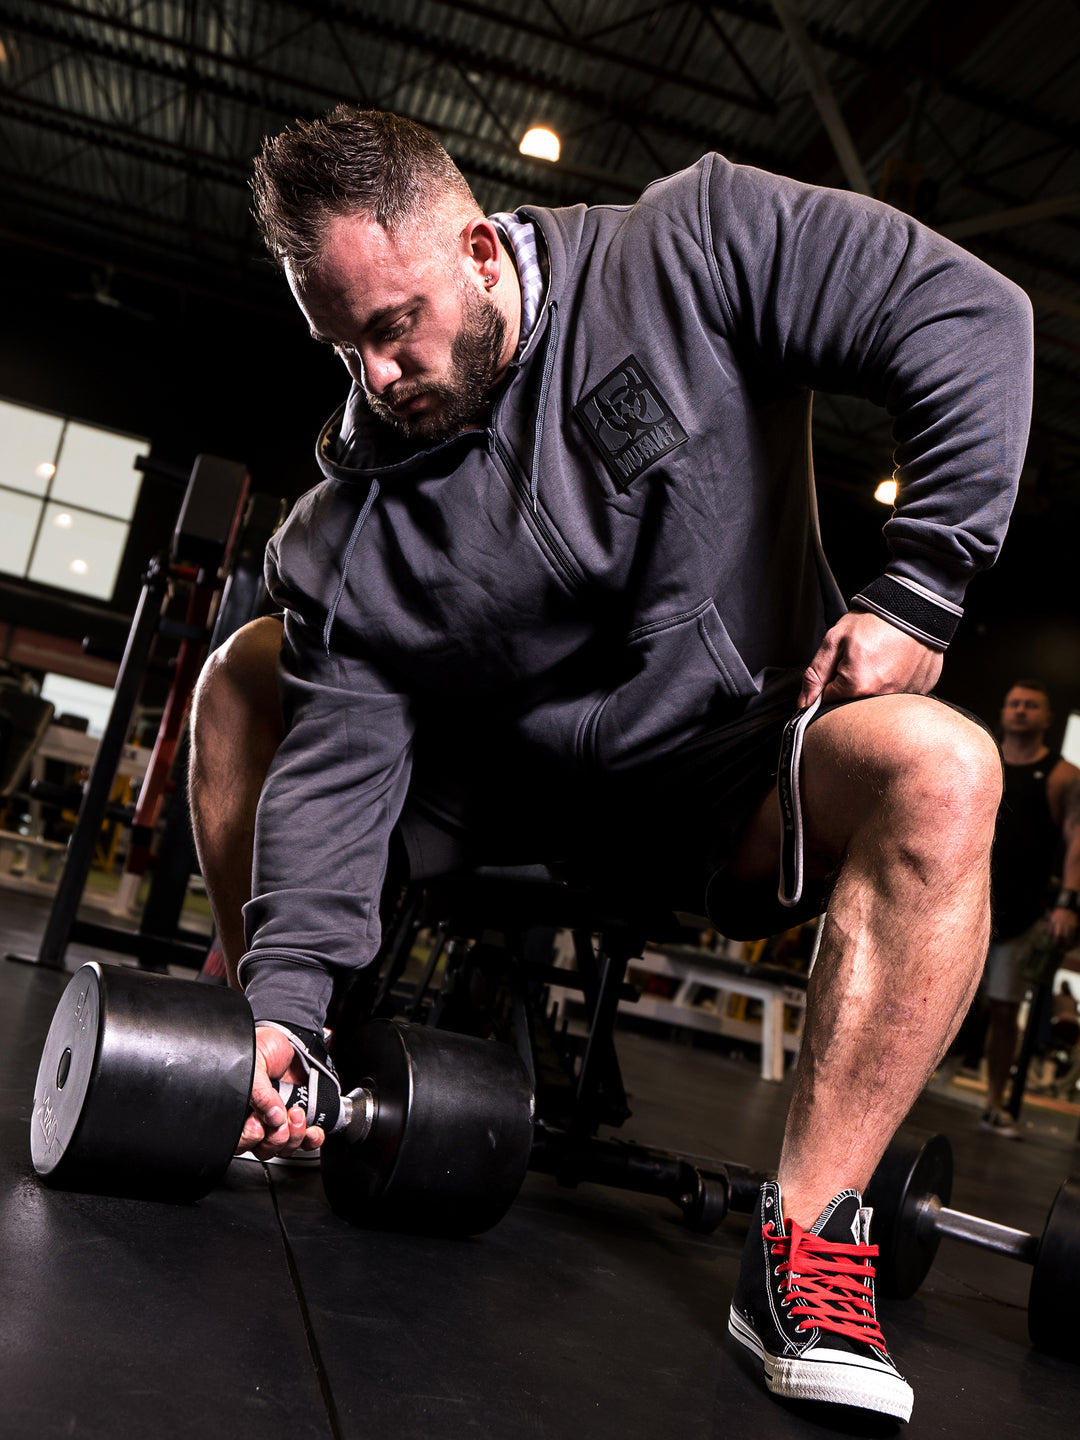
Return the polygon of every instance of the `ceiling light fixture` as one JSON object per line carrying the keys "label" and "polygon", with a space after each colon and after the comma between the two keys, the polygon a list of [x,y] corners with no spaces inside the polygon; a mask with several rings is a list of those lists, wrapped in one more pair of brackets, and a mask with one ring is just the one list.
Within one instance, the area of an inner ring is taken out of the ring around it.
{"label": "ceiling light fixture", "polygon": [[520,153],[552,162],[559,161],[561,147],[559,137],[551,130],[541,127],[535,127],[528,130],[523,137],[519,146]]}

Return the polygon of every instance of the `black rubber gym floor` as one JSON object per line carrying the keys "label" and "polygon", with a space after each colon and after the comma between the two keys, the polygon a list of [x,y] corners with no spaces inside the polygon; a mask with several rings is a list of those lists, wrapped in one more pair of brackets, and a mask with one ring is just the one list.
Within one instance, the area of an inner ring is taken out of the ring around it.
{"label": "black rubber gym floor", "polygon": [[[323,1200],[318,1174],[235,1161],[223,1185],[195,1207],[126,1201],[48,1190],[35,1179],[28,1156],[28,1130],[38,1055],[65,976],[0,961],[0,1278],[0,1434],[7,1440],[108,1440],[151,1435],[157,1440],[509,1440],[531,1436],[560,1440],[889,1435],[904,1429],[854,1412],[817,1413],[770,1399],[752,1361],[726,1335],[726,1319],[747,1220],[733,1215],[711,1238],[693,1237],[667,1203],[594,1187],[565,1190],[533,1174],[504,1222],[482,1237],[458,1242],[362,1232],[334,1218]],[[1026,1342],[1028,1267],[945,1241],[925,1286],[912,1301],[882,1304],[882,1325],[917,1397],[908,1436],[1057,1437],[1076,1433],[1080,1367],[1040,1356]],[[789,1086],[763,1083],[754,1064],[651,1035],[623,1033],[619,1048],[635,1114],[621,1133],[644,1142],[771,1167],[775,1164]],[[1063,1174],[1080,1166],[1071,1136],[1044,1128],[1013,1144],[976,1130],[971,1108],[928,1093],[912,1119],[950,1134],[957,1159],[953,1205],[1038,1233]],[[0,891],[1,949],[33,953],[46,915],[41,903]],[[72,946],[71,969],[93,953]]]}

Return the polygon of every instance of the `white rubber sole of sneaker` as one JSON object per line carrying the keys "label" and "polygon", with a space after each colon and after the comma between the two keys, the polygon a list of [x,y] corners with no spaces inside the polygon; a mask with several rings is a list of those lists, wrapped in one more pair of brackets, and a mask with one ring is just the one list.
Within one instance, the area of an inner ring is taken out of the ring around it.
{"label": "white rubber sole of sneaker", "polygon": [[832,1358],[826,1360],[822,1354],[811,1360],[794,1357],[776,1357],[766,1351],[757,1335],[733,1308],[729,1314],[729,1331],[736,1340],[762,1361],[767,1386],[772,1393],[788,1399],[845,1405],[882,1413],[904,1422],[909,1420],[913,1405],[913,1392],[909,1384],[892,1370],[838,1351],[829,1352]]}

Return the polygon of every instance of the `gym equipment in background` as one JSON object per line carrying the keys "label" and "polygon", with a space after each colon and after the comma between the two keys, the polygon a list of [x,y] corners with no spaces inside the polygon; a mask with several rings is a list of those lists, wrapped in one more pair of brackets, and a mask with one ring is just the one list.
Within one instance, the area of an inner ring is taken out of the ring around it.
{"label": "gym equipment in background", "polygon": [[[208,938],[180,928],[180,915],[195,858],[185,786],[176,785],[153,859],[149,894],[137,930],[79,920],[77,913],[104,818],[118,819],[132,828],[122,885],[134,888],[151,865],[151,848],[174,763],[185,764],[187,705],[205,657],[258,612],[263,592],[262,567],[265,545],[282,519],[283,505],[279,499],[250,493],[245,465],[201,454],[192,469],[168,554],[159,554],[150,561],[120,665],[111,712],[83,792],[34,783],[33,798],[72,804],[79,813],[36,959],[11,954],[6,958],[62,971],[67,945],[76,940],[138,957],[140,964],[163,970],[169,962],[200,968],[207,952]],[[158,635],[180,640],[172,681],[147,771],[134,807],[110,803],[114,778]],[[171,592],[185,585],[188,591],[186,617],[181,621],[166,613]]]}

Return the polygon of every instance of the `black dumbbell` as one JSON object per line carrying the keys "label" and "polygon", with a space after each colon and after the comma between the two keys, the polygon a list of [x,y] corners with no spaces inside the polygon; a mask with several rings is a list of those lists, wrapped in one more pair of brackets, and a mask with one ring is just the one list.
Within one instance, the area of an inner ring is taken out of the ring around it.
{"label": "black dumbbell", "polygon": [[[68,985],[53,1017],[39,1065],[31,1127],[31,1156],[36,1173],[55,1186],[118,1195],[189,1201],[205,1196],[228,1169],[248,1113],[254,1064],[254,1022],[245,997],[227,989],[94,962],[80,968]],[[347,1046],[342,1076],[351,1089],[343,1099],[341,1125],[323,1146],[323,1184],[333,1209],[356,1223],[474,1234],[491,1226],[505,1213],[523,1181],[531,1150],[533,1096],[527,1075],[516,1053],[501,1044],[398,1022],[376,1022],[361,1028]]]}
{"label": "black dumbbell", "polygon": [[902,1299],[914,1294],[929,1271],[942,1238],[950,1238],[1033,1266],[1028,1308],[1028,1332],[1037,1349],[1074,1361],[1080,1353],[1080,1328],[1076,1316],[1075,1298],[1080,1281],[1080,1178],[1067,1178],[1059,1188],[1041,1237],[950,1208],[953,1160],[946,1136],[902,1133],[887,1152],[865,1192],[866,1205],[873,1207],[872,1239],[880,1250],[876,1268],[880,1290]]}

